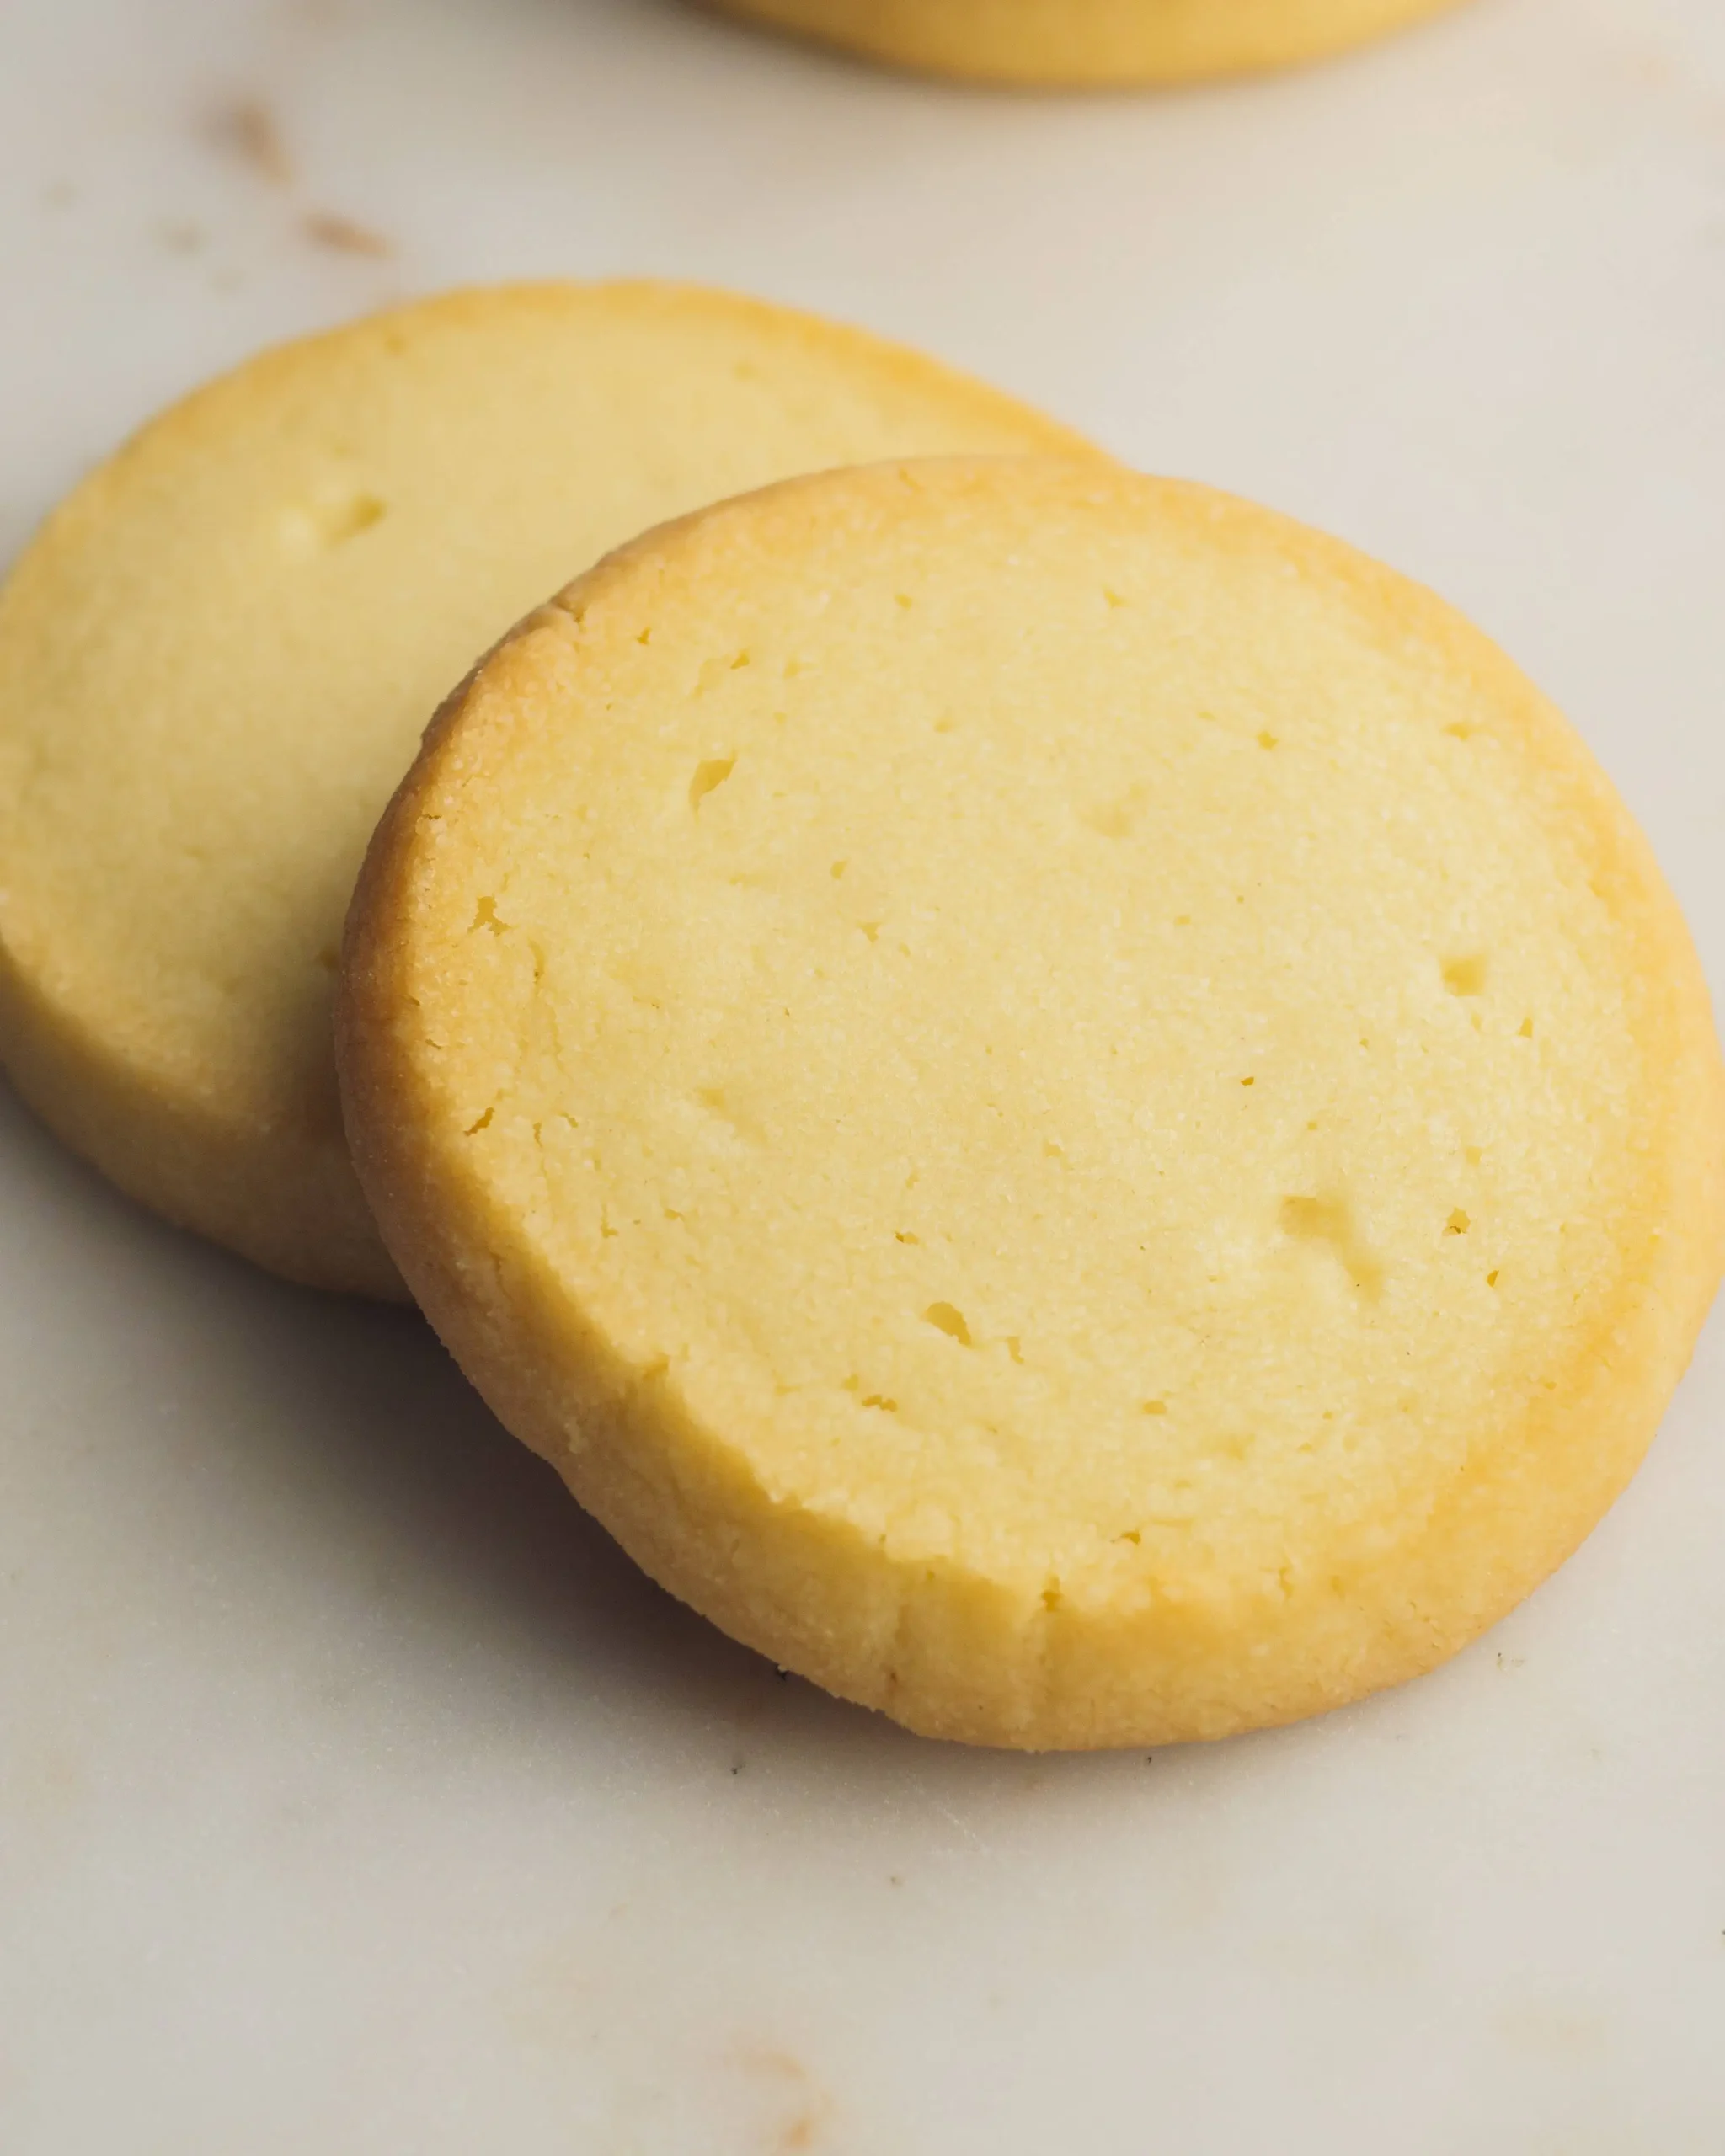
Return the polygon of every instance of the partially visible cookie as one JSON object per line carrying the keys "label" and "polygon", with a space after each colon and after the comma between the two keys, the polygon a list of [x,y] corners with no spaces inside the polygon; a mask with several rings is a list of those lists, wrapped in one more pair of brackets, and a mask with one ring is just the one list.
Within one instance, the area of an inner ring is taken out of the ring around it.
{"label": "partially visible cookie", "polygon": [[805,316],[709,291],[637,283],[482,290],[428,302],[264,355],[166,414],[85,483],[48,523],[0,595],[0,1055],[20,1090],[68,1141],[155,1209],[298,1281],[387,1296],[402,1293],[354,1179],[340,1127],[328,1020],[342,918],[368,835],[436,705],[491,641],[606,550],[670,515],[790,473],[895,453],[1057,447],[1077,439],[1028,408],[913,353]]}
{"label": "partially visible cookie", "polygon": [[716,0],[729,12],[847,48],[891,64],[947,75],[1031,86],[1073,87],[1165,83],[1281,67],[1329,55],[1438,13],[1455,0]]}
{"label": "partially visible cookie", "polygon": [[746,1643],[923,1732],[1026,1748],[1153,1744],[1292,1720],[1429,1670],[1514,1606],[1587,1535],[1642,1458],[1715,1289],[1725,1236],[1725,1094],[1706,990],[1684,923],[1642,839],[1577,736],[1493,646],[1434,597],[1329,539],[1210,491],[1051,459],[918,462],[795,481],[643,537],[523,624],[445,711],[374,841],[350,916],[339,1028],[348,1121],[364,1183],[405,1278],[487,1399],[653,1575]]}

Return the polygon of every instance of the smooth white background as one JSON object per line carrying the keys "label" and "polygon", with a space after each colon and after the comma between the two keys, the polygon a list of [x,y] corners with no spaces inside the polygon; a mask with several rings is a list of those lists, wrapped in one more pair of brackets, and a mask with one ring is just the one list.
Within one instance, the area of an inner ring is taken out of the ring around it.
{"label": "smooth white background", "polygon": [[[1201,1752],[1039,1761],[937,1748],[783,1680],[651,1590],[483,1414],[415,1321],[291,1292],[155,1225],[108,1192],[0,1094],[0,2149],[22,2156],[1720,2156],[1725,2127],[1725,1340],[1715,1326],[1641,1480],[1577,1561],[1513,1620],[1436,1678],[1316,1726]],[[57,494],[156,404],[264,341],[447,282],[527,274],[670,273],[737,285],[897,332],[1047,403],[1140,464],[1221,482],[1329,526],[1434,584],[1483,621],[1568,708],[1644,820],[1725,985],[1725,13],[1714,0],[1495,0],[1322,72],[1183,96],[1031,100],[895,81],[646,0],[8,0],[0,15],[0,554],[10,556]],[[267,106],[291,173],[247,150],[233,111]],[[333,245],[319,216],[362,225],[385,252]]]}

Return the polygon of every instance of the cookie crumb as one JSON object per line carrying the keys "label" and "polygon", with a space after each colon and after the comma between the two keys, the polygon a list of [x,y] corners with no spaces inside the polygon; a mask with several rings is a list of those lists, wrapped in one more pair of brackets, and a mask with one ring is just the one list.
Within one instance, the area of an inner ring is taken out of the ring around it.
{"label": "cookie crumb", "polygon": [[281,131],[270,106],[260,98],[243,98],[218,109],[209,119],[206,129],[211,143],[249,167],[256,175],[278,189],[291,186],[296,172]]}
{"label": "cookie crumb", "polygon": [[338,213],[315,211],[308,214],[303,221],[304,235],[313,243],[335,252],[380,259],[394,254],[393,243],[373,229]]}

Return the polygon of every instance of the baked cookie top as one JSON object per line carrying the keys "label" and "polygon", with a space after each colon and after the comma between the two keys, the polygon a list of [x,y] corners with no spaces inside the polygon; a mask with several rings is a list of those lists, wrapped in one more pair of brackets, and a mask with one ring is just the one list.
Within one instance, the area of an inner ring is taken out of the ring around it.
{"label": "baked cookie top", "polygon": [[790,473],[901,452],[1060,447],[1076,439],[1024,406],[912,353],[812,318],[709,291],[638,283],[527,286],[455,294],[264,355],[165,414],[84,483],[50,520],[0,595],[0,1051],[24,1091],[76,1145],[158,1209],[287,1274],[325,1286],[399,1293],[348,1165],[336,1097],[328,1017],[343,915],[368,835],[436,705],[491,641],[607,549],[670,515]]}
{"label": "baked cookie top", "polygon": [[1167,1742],[1295,1717],[1424,1670],[1506,1611],[1578,1545],[1633,1471],[1685,1362],[1718,1277],[1725,1219],[1720,1054],[1691,942],[1646,845],[1578,737],[1494,647],[1435,598],[1331,540],[1215,492],[1050,458],[915,462],[793,482],[644,536],[522,625],[449,706],[376,837],[350,925],[342,1060],[357,1161],[392,1250],[421,1303],[504,1417],[672,1590],[782,1662],[928,1732],[1028,1746]]}

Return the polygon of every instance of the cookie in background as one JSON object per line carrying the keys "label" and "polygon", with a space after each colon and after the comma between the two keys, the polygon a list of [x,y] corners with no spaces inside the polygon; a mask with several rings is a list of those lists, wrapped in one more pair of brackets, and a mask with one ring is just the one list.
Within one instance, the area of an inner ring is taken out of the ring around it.
{"label": "cookie in background", "polygon": [[1455,0],[713,0],[721,9],[909,69],[1023,87],[1073,88],[1156,84],[1274,68],[1319,59],[1415,23],[1455,4]]}

